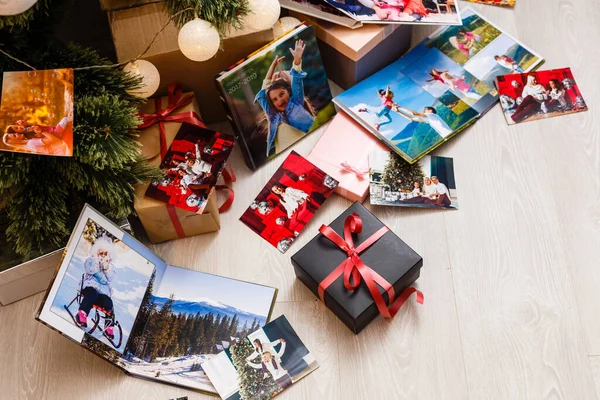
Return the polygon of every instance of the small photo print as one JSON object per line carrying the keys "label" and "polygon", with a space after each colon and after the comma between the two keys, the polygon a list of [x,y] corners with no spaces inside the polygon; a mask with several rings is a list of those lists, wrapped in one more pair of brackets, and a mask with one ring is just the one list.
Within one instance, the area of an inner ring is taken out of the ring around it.
{"label": "small photo print", "polygon": [[540,71],[522,74],[511,74],[497,77],[496,82],[500,95],[500,101],[506,120],[509,125],[586,111],[588,108],[570,68]]}
{"label": "small photo print", "polygon": [[227,349],[204,364],[204,368],[209,378],[222,398],[228,400],[262,400],[271,399],[318,368],[319,364],[300,339],[284,315],[280,317],[242,339],[236,341]]}
{"label": "small photo print", "polygon": [[202,213],[222,171],[225,166],[233,148],[234,140],[232,136],[184,123],[177,134],[163,160],[160,167],[164,172],[164,176],[160,179],[153,181],[144,194],[149,197],[198,214]]}
{"label": "small photo print", "polygon": [[[51,302],[50,311],[85,333],[85,337],[92,337],[120,353],[124,350],[154,269],[155,265],[141,255],[122,240],[110,233],[108,229],[89,216],[86,221],[77,238],[75,248],[70,259],[64,259],[60,269],[65,269],[62,279]],[[70,244],[76,239],[72,236]]]}
{"label": "small photo print", "polygon": [[396,0],[376,1],[354,0],[324,0],[324,2],[332,6],[345,13],[354,19],[366,23],[404,23],[421,24],[444,25],[459,25],[461,21],[458,8],[458,2],[451,0]]}
{"label": "small photo print", "polygon": [[293,150],[241,217],[242,222],[281,252],[285,253],[295,239],[305,227],[339,183]]}
{"label": "small photo print", "polygon": [[0,107],[0,127],[2,138],[0,145],[0,151],[4,151],[56,156],[73,156],[73,97],[74,77],[72,69],[56,69],[52,70],[40,70],[21,72],[3,72],[2,93]]}
{"label": "small photo print", "polygon": [[370,174],[370,203],[374,205],[409,207],[458,209],[458,200],[452,158],[433,156],[425,156],[416,163],[410,165],[396,154],[382,149],[375,149],[369,154]]}
{"label": "small photo print", "polygon": [[465,0],[474,3],[489,5],[499,6],[510,7],[514,7],[516,2],[516,0]]}
{"label": "small photo print", "polygon": [[[267,323],[276,294],[275,288],[265,286],[172,266],[162,267],[158,266],[156,274],[152,276],[149,286],[151,290],[143,299],[137,320],[120,362],[129,373],[138,376],[209,392],[216,393],[203,368],[205,362],[229,347],[231,343],[244,337]],[[177,324],[177,329],[173,329],[173,324]]]}

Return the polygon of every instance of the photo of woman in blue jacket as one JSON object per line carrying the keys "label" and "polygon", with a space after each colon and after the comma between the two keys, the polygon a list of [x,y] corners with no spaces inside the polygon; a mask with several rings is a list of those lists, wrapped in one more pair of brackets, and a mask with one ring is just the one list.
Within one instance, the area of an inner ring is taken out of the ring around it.
{"label": "photo of woman in blue jacket", "polygon": [[[302,69],[302,58],[305,48],[304,40],[296,40],[294,49],[289,49],[293,59],[293,64],[288,77],[287,73],[281,71],[281,64],[286,57],[275,57],[263,81],[262,87],[254,99],[259,103],[268,118],[268,130],[266,152],[267,158],[273,153],[278,153],[288,145],[278,146],[278,130],[281,124],[286,124],[306,134],[309,132],[315,120],[315,111],[305,98],[303,82],[307,75]],[[280,71],[275,72],[276,68]]]}

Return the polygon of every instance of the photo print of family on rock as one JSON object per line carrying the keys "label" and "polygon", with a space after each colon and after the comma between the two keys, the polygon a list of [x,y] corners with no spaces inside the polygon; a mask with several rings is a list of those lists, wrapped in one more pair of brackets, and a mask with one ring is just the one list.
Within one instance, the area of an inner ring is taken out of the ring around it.
{"label": "photo print of family on rock", "polygon": [[498,93],[495,87],[495,78],[506,73],[531,71],[542,63],[543,59],[468,8],[462,12],[463,26],[449,26],[440,29],[411,50],[403,57],[336,97],[333,101],[370,132],[376,136],[407,161],[413,163],[473,123],[498,102]]}
{"label": "photo print of family on rock", "polygon": [[73,115],[74,77],[72,69],[55,69],[53,70],[40,70],[21,72],[3,72],[2,91],[0,107],[0,128],[2,135],[2,140],[0,144],[0,151],[4,151],[56,156],[73,156]]}
{"label": "photo print of family on rock", "polygon": [[338,185],[337,181],[294,151],[293,150],[259,193],[240,219],[243,223],[284,254],[293,242]]}
{"label": "photo print of family on rock", "polygon": [[278,289],[169,265],[90,206],[86,205],[74,229],[49,289],[37,315],[37,319],[124,371],[134,376],[212,393],[216,391],[202,368],[202,364],[237,340],[269,322]]}
{"label": "photo print of family on rock", "polygon": [[312,27],[301,25],[296,29],[259,50],[218,76],[216,82],[229,117],[236,132],[236,137],[248,166],[254,170],[286,149],[331,119],[335,114],[335,109],[316,39]]}
{"label": "photo print of family on rock", "polygon": [[274,397],[318,368],[319,364],[298,336],[284,314],[268,324],[243,338],[232,343],[229,348],[211,359],[204,364],[204,370],[223,400],[266,400]]}

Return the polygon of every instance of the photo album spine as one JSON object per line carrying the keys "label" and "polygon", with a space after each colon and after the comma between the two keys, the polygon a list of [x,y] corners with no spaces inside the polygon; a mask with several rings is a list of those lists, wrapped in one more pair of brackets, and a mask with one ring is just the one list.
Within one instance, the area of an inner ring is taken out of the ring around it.
{"label": "photo album spine", "polygon": [[222,103],[229,121],[233,129],[235,139],[240,147],[242,154],[247,165],[252,170],[256,170],[257,167],[252,157],[246,141],[244,133],[241,129],[236,117],[234,109],[230,106],[223,87],[220,81],[216,80],[220,77],[215,78],[215,85],[219,94],[219,97]]}

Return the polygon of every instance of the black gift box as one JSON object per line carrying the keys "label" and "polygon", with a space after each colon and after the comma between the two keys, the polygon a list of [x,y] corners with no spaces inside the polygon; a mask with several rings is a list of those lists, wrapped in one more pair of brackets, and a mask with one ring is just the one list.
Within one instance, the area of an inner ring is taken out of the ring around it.
{"label": "black gift box", "polygon": [[[377,241],[359,255],[364,263],[392,284],[395,291],[396,298],[417,280],[424,260],[394,233],[390,230]],[[291,257],[297,277],[318,297],[318,284],[343,262],[349,255],[326,237],[320,233]],[[338,316],[356,335],[380,314],[363,278],[359,287],[352,291],[345,289],[342,274],[325,291],[324,297],[326,306]],[[355,212],[362,219],[363,227],[361,232],[352,236],[356,248],[385,225],[360,203],[356,202],[329,225],[337,234],[344,238],[344,224],[346,217]],[[378,286],[387,304],[389,298],[382,288]]]}

